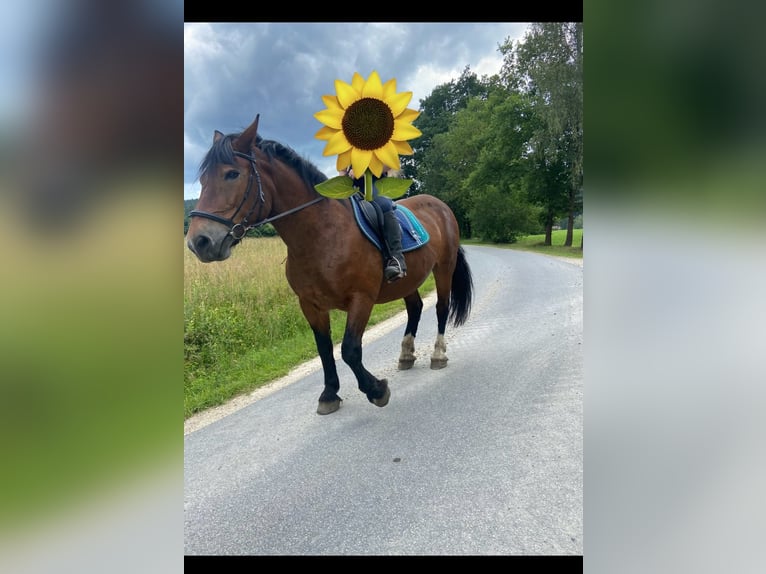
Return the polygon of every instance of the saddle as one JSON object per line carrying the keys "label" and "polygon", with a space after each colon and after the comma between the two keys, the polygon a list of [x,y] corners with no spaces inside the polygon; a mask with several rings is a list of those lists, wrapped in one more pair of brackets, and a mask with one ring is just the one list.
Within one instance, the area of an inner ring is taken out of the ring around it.
{"label": "saddle", "polygon": [[[365,201],[362,194],[358,193],[350,197],[356,222],[365,237],[375,245],[380,251],[384,253],[383,215],[379,206],[372,202]],[[395,203],[394,213],[402,231],[402,252],[407,252],[415,250],[428,243],[430,237],[427,231],[413,213],[403,205]]]}

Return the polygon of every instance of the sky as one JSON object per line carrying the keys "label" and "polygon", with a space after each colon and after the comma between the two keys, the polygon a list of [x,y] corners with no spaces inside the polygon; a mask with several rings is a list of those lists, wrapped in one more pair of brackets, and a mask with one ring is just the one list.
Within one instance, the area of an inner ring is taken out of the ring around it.
{"label": "sky", "polygon": [[383,82],[395,77],[398,93],[412,91],[409,108],[419,110],[421,102],[438,86],[459,78],[466,66],[479,76],[496,74],[501,70],[502,60],[498,47],[508,39],[521,40],[529,24],[516,22],[426,23],[391,22],[385,23],[222,23],[186,22],[184,26],[184,199],[199,197],[198,167],[213,140],[215,129],[226,134],[243,131],[259,113],[259,134],[289,146],[331,178],[335,174],[335,156],[323,157],[324,142],[313,137],[323,125],[312,115],[325,108],[321,96],[335,94],[335,79],[350,83],[356,71],[366,79],[376,70]]}

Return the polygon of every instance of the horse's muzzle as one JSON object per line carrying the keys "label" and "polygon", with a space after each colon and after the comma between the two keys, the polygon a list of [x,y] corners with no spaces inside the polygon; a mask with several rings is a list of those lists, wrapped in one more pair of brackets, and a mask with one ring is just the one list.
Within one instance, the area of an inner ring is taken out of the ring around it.
{"label": "horse's muzzle", "polygon": [[234,240],[230,235],[226,235],[217,241],[208,235],[203,233],[198,233],[192,236],[187,236],[187,246],[197,257],[201,261],[205,263],[226,260],[231,254],[231,248],[240,241]]}

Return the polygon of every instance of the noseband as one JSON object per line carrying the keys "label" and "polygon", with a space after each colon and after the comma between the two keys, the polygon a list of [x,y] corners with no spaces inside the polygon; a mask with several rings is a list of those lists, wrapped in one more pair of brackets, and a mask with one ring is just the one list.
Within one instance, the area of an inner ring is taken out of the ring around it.
{"label": "noseband", "polygon": [[[231,218],[226,218],[207,212],[194,210],[190,213],[190,217],[198,217],[207,218],[230,227],[228,234],[238,241],[242,239],[249,230],[256,228],[296,212],[325,199],[322,195],[306,203],[275,216],[251,223],[248,220],[257,207],[258,211],[257,215],[260,215],[265,199],[261,183],[261,178],[256,166],[256,157],[235,151],[234,155],[247,159],[251,165],[251,169],[246,190],[242,200]],[[258,195],[251,208],[239,223],[235,223],[234,219],[246,203],[251,192],[254,176],[257,181]]]}

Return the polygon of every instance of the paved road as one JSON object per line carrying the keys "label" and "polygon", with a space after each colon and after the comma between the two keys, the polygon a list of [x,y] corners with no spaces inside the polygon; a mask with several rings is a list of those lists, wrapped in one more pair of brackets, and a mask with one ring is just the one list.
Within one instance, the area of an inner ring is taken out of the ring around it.
{"label": "paved road", "polygon": [[323,378],[318,370],[185,436],[185,554],[314,555],[444,555],[583,554],[583,266],[541,255],[483,246],[465,247],[474,276],[475,301],[471,317],[461,329],[447,328],[448,368],[430,371],[429,358],[436,332],[434,307],[425,308],[416,344],[418,358],[412,371],[395,370],[404,324],[372,341],[365,335],[364,360],[369,371],[388,378],[392,395],[386,408],[375,407],[359,392],[349,368],[339,361],[342,404],[340,411],[324,417],[314,413]]}

